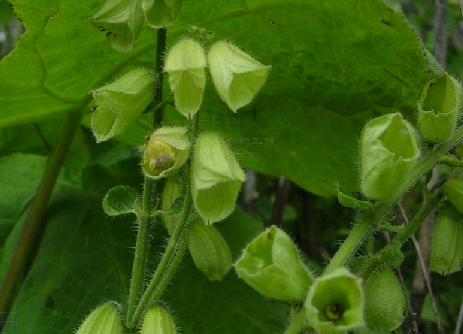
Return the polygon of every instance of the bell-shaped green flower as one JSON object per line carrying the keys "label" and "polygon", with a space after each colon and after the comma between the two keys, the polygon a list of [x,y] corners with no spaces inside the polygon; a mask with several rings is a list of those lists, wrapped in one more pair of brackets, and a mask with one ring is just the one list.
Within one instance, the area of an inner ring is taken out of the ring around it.
{"label": "bell-shaped green flower", "polygon": [[412,125],[403,119],[399,113],[385,115],[371,120],[365,125],[361,138],[360,156],[361,158],[361,188],[364,195],[370,199],[377,200],[383,200],[392,197],[398,190],[403,183],[409,171],[414,165],[419,157],[420,153],[418,136]]}
{"label": "bell-shaped green flower", "polygon": [[245,248],[242,255],[235,264],[235,269],[239,277],[264,296],[281,301],[294,302],[302,301],[307,296],[307,292],[312,281],[312,278],[308,269],[302,261],[298,250],[296,246],[289,236],[282,230],[274,226],[272,226],[259,235],[249,244]]}
{"label": "bell-shaped green flower", "polygon": [[143,148],[144,154],[143,153],[142,169],[145,175],[153,179],[158,179],[176,174],[188,159],[190,151],[190,142],[186,134],[187,129],[183,127],[162,127],[153,132],[148,142]]}
{"label": "bell-shaped green flower", "polygon": [[[162,210],[169,210],[172,206],[177,198],[181,198],[184,183],[183,179],[178,175],[174,175],[173,177],[169,177],[167,180],[162,193],[162,201],[161,206]],[[179,217],[180,213],[175,214],[167,214],[160,216],[170,236],[173,232]]]}
{"label": "bell-shaped green flower", "polygon": [[142,326],[140,334],[176,334],[177,331],[174,320],[172,316],[163,306],[157,304],[149,308],[144,317]]}
{"label": "bell-shaped green flower", "polygon": [[364,287],[365,297],[365,319],[368,327],[377,333],[390,333],[400,326],[404,320],[407,312],[407,305],[403,289],[401,284],[389,266],[385,266],[370,276],[366,282]]}
{"label": "bell-shaped green flower", "polygon": [[451,216],[441,212],[437,218],[433,229],[430,266],[430,269],[443,275],[447,275],[460,270],[463,266],[463,218],[460,214]]}
{"label": "bell-shaped green flower", "polygon": [[182,4],[182,0],[142,0],[142,7],[145,14],[145,19],[147,24],[152,28],[157,29],[171,26],[175,21],[179,13]]}
{"label": "bell-shaped green flower", "polygon": [[143,112],[152,101],[154,93],[154,81],[152,72],[144,68],[140,68],[131,71],[115,81],[92,91],[93,97],[96,104],[92,117],[91,126],[97,142],[105,141],[123,132],[136,122]]}
{"label": "bell-shaped green flower", "polygon": [[234,155],[225,142],[217,133],[203,133],[198,136],[191,166],[191,194],[196,211],[207,224],[211,224],[223,220],[232,213],[235,207],[237,196],[242,184],[245,180],[245,173],[240,167]]}
{"label": "bell-shaped green flower", "polygon": [[463,179],[455,179],[451,178],[446,181],[442,187],[442,192],[446,195],[448,199],[460,213],[463,213]]}
{"label": "bell-shaped green flower", "polygon": [[459,115],[462,108],[462,88],[459,82],[447,74],[445,74],[439,78],[428,83],[423,89],[420,100],[418,102],[418,127],[420,132],[427,141],[433,143],[439,143],[449,138],[454,130]]}
{"label": "bell-shaped green flower", "polygon": [[221,41],[214,44],[210,49],[208,53],[208,60],[210,71],[216,90],[221,98],[233,112],[249,103],[260,90],[266,81],[271,66],[264,65],[254,59],[249,55],[230,43]]}
{"label": "bell-shaped green flower", "polygon": [[97,308],[88,315],[75,334],[120,334],[124,333],[122,323],[117,304],[111,302],[104,304]]}
{"label": "bell-shaped green flower", "polygon": [[364,325],[364,297],[361,280],[344,268],[339,268],[328,274],[320,277],[315,280],[311,286],[304,304],[306,311],[308,324],[316,330],[320,334],[328,334],[347,333],[347,331]]}
{"label": "bell-shaped green flower", "polygon": [[121,52],[130,52],[136,39],[137,39],[141,31],[144,20],[141,4],[141,0],[107,0],[101,9],[92,17],[91,22],[97,28],[105,32],[109,43],[113,48]]}
{"label": "bell-shaped green flower", "polygon": [[188,236],[188,248],[191,256],[197,268],[207,276],[212,281],[221,281],[231,268],[232,264],[232,254],[229,246],[215,226],[207,225],[199,218],[194,223],[190,229]]}
{"label": "bell-shaped green flower", "polygon": [[172,47],[167,54],[164,71],[168,73],[170,86],[174,94],[176,109],[183,115],[191,120],[200,107],[205,89],[206,81],[205,66],[206,68],[206,57],[202,46],[196,41],[189,39],[183,39]]}

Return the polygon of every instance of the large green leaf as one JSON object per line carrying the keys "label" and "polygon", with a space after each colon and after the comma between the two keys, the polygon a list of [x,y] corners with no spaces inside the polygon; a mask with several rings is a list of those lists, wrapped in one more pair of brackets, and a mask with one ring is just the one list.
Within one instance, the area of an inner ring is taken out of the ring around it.
{"label": "large green leaf", "polygon": [[[16,300],[13,310],[16,315],[18,333],[71,333],[90,310],[105,300],[117,300],[123,304],[127,301],[131,264],[133,254],[129,250],[133,243],[133,222],[129,219],[110,219],[102,215],[99,201],[94,201],[86,192],[76,191],[64,194],[52,207],[45,235],[35,262]],[[289,310],[284,306],[267,301],[238,279],[231,271],[222,282],[211,282],[197,270],[189,257],[187,257],[167,293],[165,301],[174,311],[177,323],[184,333],[192,334],[223,333],[263,334],[283,332]],[[236,256],[241,248],[262,229],[262,225],[239,211],[220,225]],[[159,258],[159,254],[153,254],[153,258]]]}
{"label": "large green leaf", "polygon": [[[178,22],[169,31],[169,44],[187,33],[190,25],[202,27],[214,33],[213,41],[220,39],[232,40],[263,63],[273,66],[267,85],[251,106],[244,108],[226,124],[220,124],[218,128],[235,140],[235,151],[242,153],[242,165],[272,175],[283,174],[306,189],[320,195],[336,195],[336,181],[349,191],[357,190],[356,156],[359,133],[366,119],[376,114],[394,111],[411,112],[421,89],[431,76],[424,51],[415,33],[401,14],[390,9],[380,0],[357,1],[353,0],[243,0],[185,0]],[[75,108],[87,108],[90,101],[89,91],[105,83],[123,70],[126,65],[153,64],[155,46],[153,33],[146,28],[130,54],[119,54],[107,45],[104,34],[93,28],[88,21],[103,1],[76,1],[11,0],[17,14],[24,22],[27,30],[15,50],[0,63],[0,127],[48,118]],[[213,119],[229,113],[209,84],[204,104],[203,124],[207,128],[217,127]],[[129,140],[140,146],[147,129],[141,126]],[[239,121],[242,125],[235,133],[228,133]]]}

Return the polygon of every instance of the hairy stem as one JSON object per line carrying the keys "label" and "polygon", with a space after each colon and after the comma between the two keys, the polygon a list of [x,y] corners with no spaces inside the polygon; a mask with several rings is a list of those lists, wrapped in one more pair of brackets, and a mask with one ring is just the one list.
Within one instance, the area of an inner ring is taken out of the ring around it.
{"label": "hairy stem", "polygon": [[138,323],[141,317],[150,305],[150,303],[155,301],[162,293],[179,262],[182,259],[177,257],[181,254],[183,258],[183,252],[179,252],[179,246],[184,242],[184,233],[188,224],[188,218],[191,212],[192,206],[192,201],[189,184],[189,169],[187,165],[186,172],[186,182],[187,186],[185,198],[180,218],[169,241],[159,264],[147,288],[142,297],[133,317],[128,324],[128,328],[134,328]]}
{"label": "hairy stem", "polygon": [[[137,303],[141,295],[145,276],[149,239],[149,218],[151,210],[151,201],[153,186],[153,181],[145,175],[143,194],[143,204],[142,213],[138,215],[138,229],[135,252],[135,256],[133,264],[127,316],[126,321],[128,325],[136,309]],[[163,98],[162,94],[163,78],[164,56],[166,41],[166,29],[162,28],[157,31],[156,57],[155,64],[155,71],[156,81],[154,98],[154,102],[157,106],[153,120],[153,127],[155,128],[162,125],[163,113],[164,105],[162,104]]]}
{"label": "hairy stem", "polygon": [[63,126],[57,143],[51,155],[31,205],[14,253],[0,292],[0,312],[8,313],[12,305],[19,282],[20,278],[25,271],[29,263],[32,253],[44,226],[44,222],[43,218],[53,189],[60,171],[70,147],[81,120],[81,110],[76,111],[74,110],[69,112]]}
{"label": "hairy stem", "polygon": [[305,309],[303,306],[300,310],[291,309],[290,321],[289,324],[284,333],[285,334],[299,334],[303,332],[304,330],[308,329],[308,326],[306,318]]}
{"label": "hairy stem", "polygon": [[143,204],[142,211],[138,216],[138,231],[136,243],[135,254],[132,271],[129,299],[127,317],[127,322],[129,322],[132,317],[136,307],[136,304],[141,296],[145,274],[146,268],[148,250],[149,240],[149,220],[151,205],[150,205],[153,186],[153,181],[145,175],[143,195]]}
{"label": "hairy stem", "polygon": [[[438,146],[421,159],[418,163],[408,174],[404,182],[396,194],[388,200],[381,201],[377,203],[374,214],[364,216],[361,222],[352,230],[350,235],[345,240],[332,259],[325,270],[325,274],[331,272],[335,269],[345,264],[355,253],[358,249],[370,230],[375,227],[384,217],[389,211],[419,179],[425,173],[435,165],[443,155],[463,140],[463,126],[460,126],[449,139],[445,141]],[[422,222],[422,220],[418,223],[418,227]]]}

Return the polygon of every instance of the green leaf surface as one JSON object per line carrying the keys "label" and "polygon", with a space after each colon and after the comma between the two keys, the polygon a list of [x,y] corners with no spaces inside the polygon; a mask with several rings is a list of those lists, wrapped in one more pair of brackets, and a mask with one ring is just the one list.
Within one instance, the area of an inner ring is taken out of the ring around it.
{"label": "green leaf surface", "polygon": [[[47,227],[35,261],[20,291],[12,310],[17,318],[17,333],[71,333],[91,310],[105,300],[115,300],[125,305],[128,294],[128,288],[133,254],[128,250],[133,246],[135,234],[133,230],[133,221],[130,216],[114,219],[105,217],[100,207],[100,202],[87,192],[76,190],[60,193],[52,203],[48,217]],[[239,280],[233,272],[228,273],[223,282],[211,282],[198,271],[188,255],[165,295],[165,303],[175,311],[176,323],[184,333],[194,334],[223,333],[264,334],[282,332],[286,322],[288,309],[284,306],[266,300]],[[229,218],[220,224],[220,228],[236,257],[247,242],[262,230],[262,225],[238,210]],[[151,257],[158,259],[159,255],[156,251]]]}
{"label": "green leaf surface", "polygon": [[[169,45],[188,33],[188,27],[194,25],[212,32],[214,37],[206,42],[206,46],[220,39],[231,40],[264,64],[273,65],[268,82],[252,104],[233,116],[209,84],[204,101],[202,122],[205,129],[219,130],[232,140],[244,166],[271,175],[284,175],[305,189],[324,196],[336,195],[336,181],[349,191],[357,190],[356,154],[359,133],[366,120],[377,114],[396,111],[410,112],[414,109],[420,90],[432,76],[427,57],[414,31],[408,24],[402,14],[391,9],[379,0],[373,0],[360,3],[355,0],[280,0],[212,1],[185,0],[177,22],[168,32]],[[127,54],[118,53],[110,48],[103,33],[92,27],[88,20],[101,6],[102,1],[89,0],[76,3],[72,1],[12,0],[16,12],[26,27],[26,32],[13,52],[0,62],[0,127],[49,118],[73,109],[90,108],[89,91],[109,81],[130,66],[153,64],[155,44],[152,32],[145,27],[132,52]],[[142,126],[129,141],[140,146],[148,130]],[[166,113],[168,119],[175,118],[171,107]]]}
{"label": "green leaf surface", "polygon": [[103,200],[102,205],[104,211],[107,215],[111,216],[115,216],[123,214],[132,213],[136,213],[138,206],[139,199],[138,198],[138,194],[136,190],[128,186],[116,186],[108,192]]}

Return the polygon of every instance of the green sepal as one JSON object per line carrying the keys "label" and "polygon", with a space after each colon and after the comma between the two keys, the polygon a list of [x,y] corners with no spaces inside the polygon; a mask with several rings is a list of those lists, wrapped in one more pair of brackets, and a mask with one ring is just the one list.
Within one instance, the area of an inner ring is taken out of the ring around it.
{"label": "green sepal", "polygon": [[232,254],[230,248],[225,240],[215,226],[211,225],[207,225],[200,219],[194,222],[189,231],[188,236],[188,248],[193,261],[198,269],[205,274],[208,279],[212,281],[221,281],[228,272],[232,265]]}
{"label": "green sepal", "polygon": [[449,138],[454,131],[462,106],[461,100],[462,98],[462,88],[459,82],[445,73],[444,75],[429,82],[424,88],[421,94],[420,100],[418,102],[418,127],[420,132],[427,141],[433,143],[439,143]]}
{"label": "green sepal", "polygon": [[104,212],[109,216],[115,216],[123,214],[132,213],[136,213],[139,209],[139,203],[138,194],[136,190],[128,186],[117,186],[108,191],[108,192],[104,198],[102,204]]}
{"label": "green sepal", "polygon": [[141,0],[107,0],[101,9],[92,17],[91,22],[95,27],[106,33],[107,39],[111,47],[121,52],[130,52],[136,39],[138,38],[142,28],[144,20],[141,4]]}
{"label": "green sepal", "polygon": [[254,59],[249,55],[230,43],[219,41],[214,44],[210,49],[208,53],[208,59],[209,67],[213,82],[217,92],[221,98],[233,112],[242,107],[249,104],[265,83],[271,67],[272,66],[264,65]]}
{"label": "green sepal", "polygon": [[229,216],[235,208],[237,196],[242,184],[245,180],[245,174],[239,165],[234,155],[224,140],[217,133],[203,133],[198,136],[196,143],[192,161],[190,183],[191,181],[191,193],[195,209],[201,217],[208,225],[222,220]]}
{"label": "green sepal", "polygon": [[419,143],[419,138],[415,130],[411,124],[404,120],[400,113],[395,113],[382,116],[369,121],[365,126],[362,133],[361,140],[360,154],[361,158],[361,187],[362,191],[366,197],[375,200],[383,200],[392,197],[399,189],[403,183],[410,169],[414,166],[420,155]]}
{"label": "green sepal", "polygon": [[187,129],[184,127],[162,127],[153,132],[148,142],[143,148],[143,152],[142,170],[147,177],[154,179],[158,179],[171,176],[176,175],[187,161],[190,154],[190,150],[191,144],[186,133],[187,133]]}
{"label": "green sepal", "polygon": [[124,333],[123,326],[120,315],[119,308],[118,304],[112,302],[108,302],[98,307],[87,316],[75,334],[120,334]]}
{"label": "green sepal", "polygon": [[149,69],[139,68],[129,72],[114,82],[94,90],[92,92],[96,105],[93,112],[91,124],[92,130],[96,138],[97,142],[105,141],[123,132],[136,122],[151,102],[154,94],[154,75]]}
{"label": "green sepal", "polygon": [[247,245],[242,254],[235,265],[235,269],[239,277],[249,285],[263,295],[270,298],[282,301],[293,302],[299,302],[305,299],[308,290],[313,280],[311,275],[306,265],[302,261],[298,250],[296,246],[289,236],[282,230],[274,226],[272,226],[256,237],[251,243]]}
{"label": "green sepal", "polygon": [[341,267],[326,275],[324,275],[316,279],[311,286],[304,304],[306,311],[308,324],[316,330],[320,334],[330,334],[347,333],[347,331],[364,325],[364,297],[361,280],[346,269]]}
{"label": "green sepal", "polygon": [[402,248],[402,244],[398,241],[396,240],[392,240],[389,245],[379,252],[378,257],[379,262],[382,262],[387,263],[396,268],[400,266],[403,261],[404,261],[405,257],[401,249]]}
{"label": "green sepal", "polygon": [[365,283],[364,289],[365,293],[365,318],[368,328],[379,334],[392,332],[400,326],[404,320],[407,313],[407,305],[402,286],[398,279],[389,266],[385,266],[376,272],[372,273]]}
{"label": "green sepal", "polygon": [[154,29],[158,29],[168,27],[172,25],[175,21],[179,13],[182,4],[182,0],[142,0],[142,7],[144,12],[145,18],[147,25]]}
{"label": "green sepal", "polygon": [[155,304],[155,305],[148,309],[144,316],[143,323],[141,329],[140,334],[177,334],[177,330],[175,324],[174,319],[168,310],[159,304]]}
{"label": "green sepal", "polygon": [[463,217],[460,216],[458,220],[442,212],[441,212],[437,218],[433,230],[430,266],[430,270],[437,272],[442,275],[447,275],[460,270],[463,266]]}
{"label": "green sepal", "polygon": [[169,83],[175,99],[175,106],[178,111],[187,118],[192,119],[200,107],[205,89],[206,83],[206,75],[205,71],[206,63],[206,57],[202,46],[196,41],[189,39],[184,39],[171,47],[167,54],[164,70],[169,74]]}
{"label": "green sepal", "polygon": [[338,188],[338,200],[340,204],[344,207],[350,208],[354,208],[354,209],[358,208],[370,210],[374,208],[374,204],[368,201],[365,201],[357,199],[351,196],[346,193],[339,187]]}

